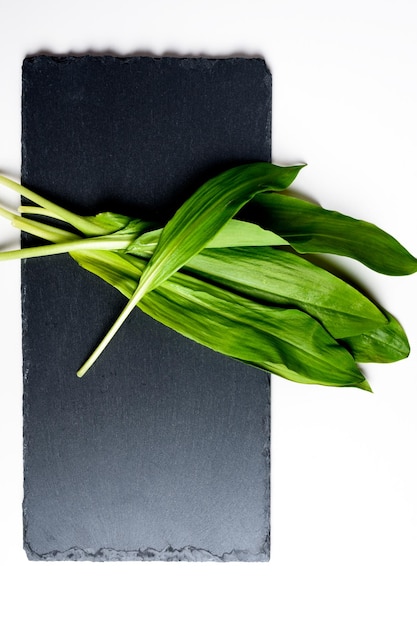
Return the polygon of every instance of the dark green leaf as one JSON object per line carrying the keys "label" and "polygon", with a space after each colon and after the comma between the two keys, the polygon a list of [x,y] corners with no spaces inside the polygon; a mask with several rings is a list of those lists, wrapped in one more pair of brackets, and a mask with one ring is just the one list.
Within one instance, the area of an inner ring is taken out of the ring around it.
{"label": "dark green leaf", "polygon": [[230,169],[201,186],[178,210],[163,229],[156,248],[142,275],[138,286],[127,304],[110,329],[79,371],[77,375],[82,376],[89,369],[111,340],[143,296],[160,285],[177,271],[193,256],[202,250],[205,246],[232,217],[252,198],[259,193],[267,191],[284,189],[292,182],[302,166],[284,167],[275,166],[270,163],[255,163]]}
{"label": "dark green leaf", "polygon": [[366,363],[366,362],[387,363],[398,361],[408,357],[410,350],[408,340],[403,328],[397,320],[390,314],[386,312],[389,323],[380,328],[368,333],[357,336],[344,339],[343,342],[349,349],[357,362]]}
{"label": "dark green leaf", "polygon": [[359,261],[378,272],[390,275],[403,275],[417,272],[417,259],[413,256],[393,237],[369,222],[355,219],[334,211],[329,211],[315,204],[290,195],[278,193],[266,193],[258,196],[251,204],[250,209],[246,214],[246,218],[282,236],[299,253],[329,253],[350,257]]}
{"label": "dark green leaf", "polygon": [[386,324],[387,320],[383,313],[367,298],[357,290],[337,277],[304,259],[287,251],[274,249],[268,247],[206,250],[191,259],[184,268],[194,274],[260,301],[268,302],[276,305],[297,307],[318,319],[335,338],[347,337],[365,332]]}
{"label": "dark green leaf", "polygon": [[181,206],[163,229],[156,248],[142,276],[140,290],[142,295],[159,285],[180,268],[193,256],[202,250],[206,245],[233,216],[251,199],[261,192],[285,189],[292,183],[302,166],[281,167],[268,163],[255,163],[230,169],[204,184]]}
{"label": "dark green leaf", "polygon": [[[349,352],[336,342],[317,321],[302,311],[259,304],[179,272],[144,297],[138,304],[145,312],[164,324],[199,343],[229,356],[297,382],[339,386],[355,386],[369,390],[368,385]],[[73,255],[79,264],[107,281],[129,298],[135,289],[136,283],[145,265],[145,261],[133,257],[129,260],[115,252],[82,252]]]}

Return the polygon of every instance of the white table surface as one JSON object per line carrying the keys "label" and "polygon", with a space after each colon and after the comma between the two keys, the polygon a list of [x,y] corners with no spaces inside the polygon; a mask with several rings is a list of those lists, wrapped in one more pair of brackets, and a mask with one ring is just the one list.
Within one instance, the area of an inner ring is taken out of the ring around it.
{"label": "white table surface", "polygon": [[[19,263],[0,264],[1,309],[0,357],[0,488],[1,492],[0,617],[7,626],[29,623],[33,625],[149,624],[217,625],[272,624],[282,626],[371,626],[417,625],[417,412],[414,393],[417,381],[417,276],[394,278],[380,276],[348,261],[342,263],[405,325],[412,348],[411,357],[399,364],[365,366],[374,393],[296,385],[277,378],[273,382],[272,479],[272,558],[268,564],[112,563],[29,563],[22,548],[22,501],[20,304]],[[348,3],[320,0],[203,1],[74,0],[70,3],[18,0],[2,3],[0,50],[0,172],[18,177],[20,169],[20,68],[25,55],[37,53],[94,53],[214,56],[264,56],[273,74],[273,161],[280,164],[307,162],[295,186],[325,206],[379,224],[417,255],[417,80],[417,6],[413,0],[352,0]],[[18,246],[18,234],[1,223],[0,242]],[[17,198],[1,189],[0,202],[17,207]]]}

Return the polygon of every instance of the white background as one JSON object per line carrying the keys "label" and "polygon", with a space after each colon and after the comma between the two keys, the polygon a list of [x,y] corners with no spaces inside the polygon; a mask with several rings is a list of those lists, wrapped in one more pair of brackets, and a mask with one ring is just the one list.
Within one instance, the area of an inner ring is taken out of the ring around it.
{"label": "white background", "polygon": [[[417,626],[417,415],[415,397],[417,378],[417,277],[391,278],[379,276],[352,262],[346,265],[405,326],[413,350],[410,358],[398,364],[365,367],[375,393],[302,386],[275,378],[273,383],[272,482],[272,558],[268,564],[110,563],[28,563],[22,548],[21,498],[22,494],[20,314],[18,263],[1,264],[0,389],[0,507],[0,619],[8,625],[110,624],[234,624],[396,626]],[[243,55],[265,57],[273,75],[273,160],[277,163],[307,162],[295,186],[327,207],[378,223],[417,255],[417,201],[415,192],[417,171],[417,17],[415,0],[353,0],[343,3],[336,0],[177,1],[159,0],[74,0],[65,3],[49,0],[3,2],[0,25],[0,171],[18,177],[20,169],[20,66],[25,55],[44,51],[63,54],[91,51],[120,54]],[[0,241],[18,245],[18,237],[1,224]],[[17,199],[1,191],[1,201],[16,207]]]}

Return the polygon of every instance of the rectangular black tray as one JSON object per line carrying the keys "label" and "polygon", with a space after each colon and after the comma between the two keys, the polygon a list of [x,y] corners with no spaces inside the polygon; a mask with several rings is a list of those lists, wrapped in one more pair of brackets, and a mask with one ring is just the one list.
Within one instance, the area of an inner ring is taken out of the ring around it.
{"label": "rectangular black tray", "polygon": [[[22,295],[24,383],[24,544],[29,560],[214,560],[264,561],[269,559],[269,468],[270,392],[269,375],[199,346],[154,321],[137,310],[130,317],[92,370],[82,379],[76,378],[76,371],[126,303],[118,292],[81,268],[68,255],[22,262]],[[117,58],[108,56],[60,57],[36,56],[23,61],[22,183],[68,208],[86,215],[108,210],[132,215],[169,217],[200,183],[230,166],[252,161],[270,161],[271,76],[262,59]]]}

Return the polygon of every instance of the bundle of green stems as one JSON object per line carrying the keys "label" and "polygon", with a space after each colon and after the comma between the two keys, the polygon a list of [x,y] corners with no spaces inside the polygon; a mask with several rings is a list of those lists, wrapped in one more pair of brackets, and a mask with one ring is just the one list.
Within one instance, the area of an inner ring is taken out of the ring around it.
{"label": "bundle of green stems", "polygon": [[0,176],[0,182],[32,202],[32,206],[21,206],[18,213],[0,207],[0,214],[22,231],[43,239],[47,244],[0,252],[0,260],[24,259],[68,253],[80,266],[96,275],[120,291],[128,299],[124,309],[77,374],[82,377],[95,362],[126,319],[137,306],[155,319],[189,338],[220,353],[296,382],[371,389],[358,364],[367,362],[390,363],[407,357],[410,349],[405,332],[398,320],[354,286],[321,266],[320,255],[340,255],[352,258],[377,272],[393,276],[417,272],[417,260],[397,240],[373,224],[332,211],[300,198],[288,189],[303,166],[282,167],[268,163],[253,163],[232,168],[207,181],[181,206],[167,223],[160,224],[111,212],[85,217],[69,211],[6,177]]}

